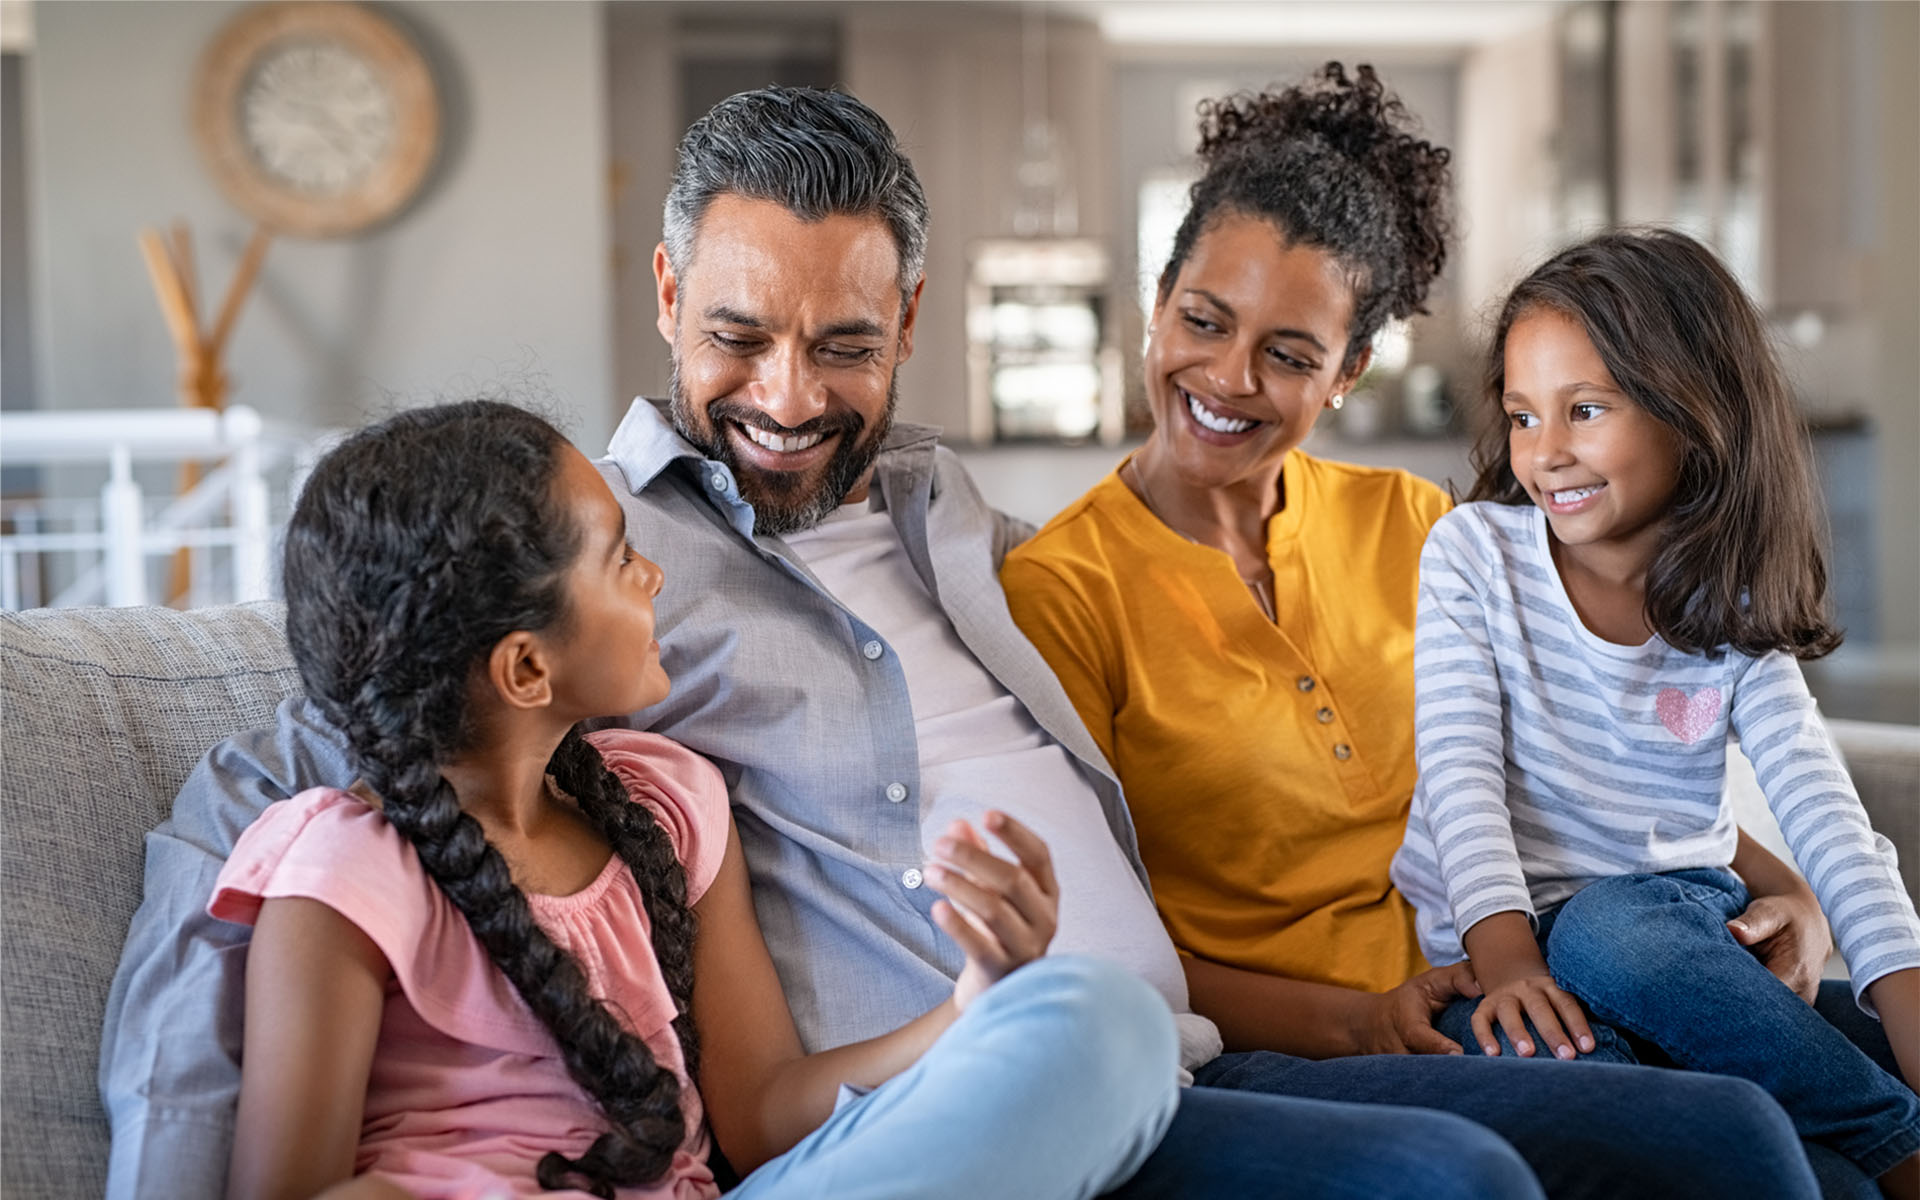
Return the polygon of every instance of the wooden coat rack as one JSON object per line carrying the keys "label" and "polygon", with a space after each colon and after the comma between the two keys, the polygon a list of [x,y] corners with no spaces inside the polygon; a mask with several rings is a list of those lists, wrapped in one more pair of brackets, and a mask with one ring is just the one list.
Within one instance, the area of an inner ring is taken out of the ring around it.
{"label": "wooden coat rack", "polygon": [[[182,405],[223,411],[231,382],[223,367],[221,357],[245,299],[255,281],[272,238],[265,226],[256,226],[246,246],[211,327],[203,329],[199,322],[198,283],[191,234],[185,222],[175,221],[168,236],[150,227],[139,234],[140,246],[180,362],[176,385]],[[173,603],[184,600],[191,583],[189,554],[183,547],[174,556],[168,594]],[[182,465],[178,490],[184,495],[200,482],[201,465],[188,461]]]}

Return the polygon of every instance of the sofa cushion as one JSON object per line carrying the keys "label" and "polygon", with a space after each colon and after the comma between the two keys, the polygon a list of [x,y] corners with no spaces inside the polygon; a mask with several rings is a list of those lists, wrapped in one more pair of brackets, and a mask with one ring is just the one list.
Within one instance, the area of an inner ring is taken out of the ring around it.
{"label": "sofa cushion", "polygon": [[5,898],[4,953],[0,955],[0,1090],[7,1098],[0,1112],[0,1192],[10,1197],[102,1195],[110,1139],[95,1080],[106,996],[141,889],[144,834],[167,817],[177,789],[210,745],[240,730],[271,722],[276,705],[299,686],[284,640],[284,611],[273,603],[179,612],[164,608],[40,610],[0,613],[0,778],[0,892]]}

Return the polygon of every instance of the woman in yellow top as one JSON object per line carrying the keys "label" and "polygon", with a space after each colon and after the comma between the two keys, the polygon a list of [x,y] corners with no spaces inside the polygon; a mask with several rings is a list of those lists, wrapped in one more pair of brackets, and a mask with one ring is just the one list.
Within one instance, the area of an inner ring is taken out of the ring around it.
{"label": "woman in yellow top", "polygon": [[[1144,447],[1007,558],[1002,574],[1013,616],[1053,668],[1123,783],[1160,912],[1184,958],[1194,1009],[1216,1021],[1230,1050],[1271,1049],[1314,1058],[1363,1053],[1459,1053],[1432,1021],[1453,1000],[1479,992],[1465,963],[1429,970],[1417,950],[1410,907],[1388,882],[1388,865],[1403,836],[1414,780],[1412,663],[1418,557],[1428,530],[1449,505],[1441,490],[1406,473],[1323,461],[1299,450],[1320,411],[1336,407],[1368,365],[1371,339],[1387,319],[1418,312],[1447,254],[1449,153],[1408,132],[1409,116],[1366,66],[1352,79],[1332,63],[1303,87],[1212,102],[1203,109],[1201,154],[1206,165],[1160,281],[1143,371],[1155,429]],[[1758,897],[1735,932],[1810,999],[1831,943],[1810,889],[1745,836],[1736,866]]]}

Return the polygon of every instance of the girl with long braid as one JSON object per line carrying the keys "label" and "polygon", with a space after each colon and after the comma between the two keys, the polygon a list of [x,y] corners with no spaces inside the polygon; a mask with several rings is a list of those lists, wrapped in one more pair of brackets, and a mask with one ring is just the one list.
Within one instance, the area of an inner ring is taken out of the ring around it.
{"label": "girl with long braid", "polygon": [[1175,1106],[1175,1042],[1164,1003],[1119,967],[1043,955],[1055,927],[1056,889],[1045,845],[998,813],[984,824],[1013,857],[997,855],[971,827],[951,828],[926,878],[946,893],[934,919],[969,955],[951,999],[905,1027],[872,1041],[804,1055],[756,923],[723,780],[706,761],[660,736],[621,730],[582,736],[581,720],[644,708],[667,695],[651,608],[662,575],[625,543],[622,513],[599,473],[544,420],[506,404],[478,401],[405,413],[346,440],[314,470],[287,529],[288,638],[307,692],[346,737],[361,780],[351,791],[317,788],[274,805],[241,838],[210,905],[216,917],[255,924],[247,966],[243,1077],[228,1190],[236,1197],[611,1195],[695,1200],[720,1194],[708,1149],[715,1138],[746,1177],[737,1196],[1089,1196],[1124,1181],[1156,1144]]}

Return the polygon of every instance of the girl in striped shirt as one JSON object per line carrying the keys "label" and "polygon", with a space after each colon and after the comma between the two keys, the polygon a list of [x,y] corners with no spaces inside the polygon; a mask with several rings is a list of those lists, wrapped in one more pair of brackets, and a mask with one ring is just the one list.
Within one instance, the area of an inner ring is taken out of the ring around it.
{"label": "girl in striped shirt", "polygon": [[[1657,1060],[1746,1077],[1770,1090],[1809,1142],[1845,1156],[1896,1195],[1920,1195],[1920,976],[1920,925],[1886,839],[1875,834],[1824,732],[1795,660],[1829,653],[1841,639],[1828,617],[1825,558],[1805,437],[1760,315],[1727,270],[1693,239],[1666,230],[1608,232],[1556,255],[1521,283],[1505,303],[1492,345],[1489,390],[1504,418],[1481,445],[1470,501],[1439,521],[1423,550],[1415,656],[1418,784],[1393,880],[1417,908],[1422,950],[1434,965],[1468,959],[1485,996],[1458,1003],[1440,1027],[1475,1051]],[[1747,904],[1746,888],[1730,868],[1738,831],[1722,793],[1728,733],[1736,734],[1850,964],[1854,998],[1885,1030],[1846,1012],[1831,1021],[1768,971],[1725,927]]]}

